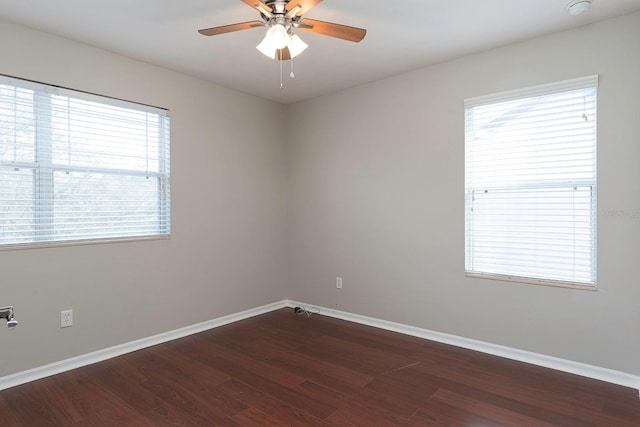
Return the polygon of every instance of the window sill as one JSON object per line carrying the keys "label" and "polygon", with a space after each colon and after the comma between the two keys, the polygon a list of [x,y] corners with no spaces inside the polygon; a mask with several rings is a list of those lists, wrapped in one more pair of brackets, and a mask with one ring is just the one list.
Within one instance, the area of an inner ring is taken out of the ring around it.
{"label": "window sill", "polygon": [[485,279],[521,283],[530,284],[553,287],[565,288],[592,291],[597,291],[598,289],[596,285],[579,284],[570,282],[556,281],[540,279],[536,279],[513,276],[467,272],[465,272],[466,277]]}
{"label": "window sill", "polygon": [[60,247],[91,245],[111,244],[158,240],[166,240],[171,238],[171,235],[163,235],[159,236],[146,236],[126,238],[98,239],[76,240],[62,241],[35,243],[21,243],[0,245],[0,251],[5,251],[29,249],[34,249]]}

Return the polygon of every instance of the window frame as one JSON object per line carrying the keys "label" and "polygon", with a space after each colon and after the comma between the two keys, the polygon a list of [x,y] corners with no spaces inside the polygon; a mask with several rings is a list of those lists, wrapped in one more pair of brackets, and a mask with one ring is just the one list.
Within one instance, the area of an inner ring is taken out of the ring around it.
{"label": "window frame", "polygon": [[[489,279],[530,284],[587,290],[597,290],[597,105],[598,75],[585,77],[546,84],[467,99],[464,101],[465,113],[465,180],[465,273],[466,277]],[[541,278],[515,274],[500,274],[473,267],[473,250],[470,236],[473,218],[473,211],[475,192],[479,192],[482,187],[469,186],[468,178],[469,170],[468,160],[469,128],[469,113],[475,107],[486,106],[503,102],[523,100],[530,98],[540,97],[568,92],[581,89],[593,89],[594,109],[595,119],[593,127],[593,179],[584,179],[547,181],[543,183],[538,179],[523,185],[519,189],[513,185],[493,186],[489,189],[494,192],[502,190],[523,192],[534,189],[538,191],[545,189],[571,189],[577,191],[579,187],[588,187],[586,192],[590,193],[590,244],[591,276],[592,282],[570,281],[549,277]]]}
{"label": "window frame", "polygon": [[[168,109],[102,95],[0,74],[0,84],[33,91],[34,117],[40,117],[41,109],[51,108],[52,96],[59,95],[112,107],[135,110],[139,113],[158,115],[158,170],[121,169],[109,167],[102,167],[69,165],[56,165],[53,160],[52,138],[34,137],[34,157],[32,161],[0,161],[0,167],[31,170],[33,175],[33,235],[31,241],[23,242],[0,243],[0,251],[65,246],[88,245],[167,239],[171,237],[170,159],[170,121]],[[77,172],[115,175],[127,178],[139,176],[158,180],[156,232],[152,234],[128,235],[101,236],[93,237],[88,236],[75,239],[56,240],[52,226],[54,219],[54,176],[56,172],[72,173]],[[43,132],[51,132],[47,127],[34,119],[35,134],[39,135]],[[42,230],[48,230],[45,236]]]}

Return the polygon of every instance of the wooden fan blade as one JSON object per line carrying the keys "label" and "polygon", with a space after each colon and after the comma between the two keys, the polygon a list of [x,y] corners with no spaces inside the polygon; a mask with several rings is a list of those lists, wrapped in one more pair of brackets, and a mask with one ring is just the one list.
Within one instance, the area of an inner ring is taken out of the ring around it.
{"label": "wooden fan blade", "polygon": [[301,6],[295,14],[295,16],[300,16],[323,1],[324,0],[291,0],[287,5],[287,10],[289,11],[293,10],[297,6]]}
{"label": "wooden fan blade", "polygon": [[354,42],[359,42],[366,36],[366,30],[354,27],[322,21],[303,18],[301,23],[313,25],[313,28],[306,28],[303,26],[298,27],[298,29],[309,32],[330,36]]}
{"label": "wooden fan blade", "polygon": [[290,51],[289,51],[288,47],[286,47],[284,48],[276,51],[276,53],[277,59],[282,61],[291,59]]}
{"label": "wooden fan blade", "polygon": [[261,12],[259,8],[260,7],[267,11],[271,11],[271,8],[266,5],[266,4],[259,0],[240,0],[242,1],[249,6]]}
{"label": "wooden fan blade", "polygon": [[203,29],[198,30],[199,33],[206,36],[210,36],[222,34],[237,31],[249,29],[253,28],[256,26],[262,26],[264,23],[261,21],[249,21],[246,22],[228,25]]}

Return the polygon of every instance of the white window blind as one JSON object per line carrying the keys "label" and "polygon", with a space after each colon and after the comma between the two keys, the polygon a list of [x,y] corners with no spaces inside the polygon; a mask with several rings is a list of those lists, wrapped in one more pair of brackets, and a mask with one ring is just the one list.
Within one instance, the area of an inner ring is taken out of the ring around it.
{"label": "white window blind", "polygon": [[0,248],[46,243],[109,240],[164,236],[170,235],[170,173],[169,118],[166,110],[125,101],[59,88],[0,75]]}
{"label": "white window blind", "polygon": [[465,100],[465,115],[466,273],[471,276],[566,286],[593,288],[596,283],[596,114],[597,75],[510,92]]}

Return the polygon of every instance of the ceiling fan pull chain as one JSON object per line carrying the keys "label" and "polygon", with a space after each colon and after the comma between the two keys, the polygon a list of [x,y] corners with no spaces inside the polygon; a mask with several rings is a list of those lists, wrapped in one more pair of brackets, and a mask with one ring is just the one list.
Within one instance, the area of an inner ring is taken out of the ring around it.
{"label": "ceiling fan pull chain", "polygon": [[290,74],[290,78],[295,78],[294,69],[294,60],[292,57],[290,60],[291,70]]}

